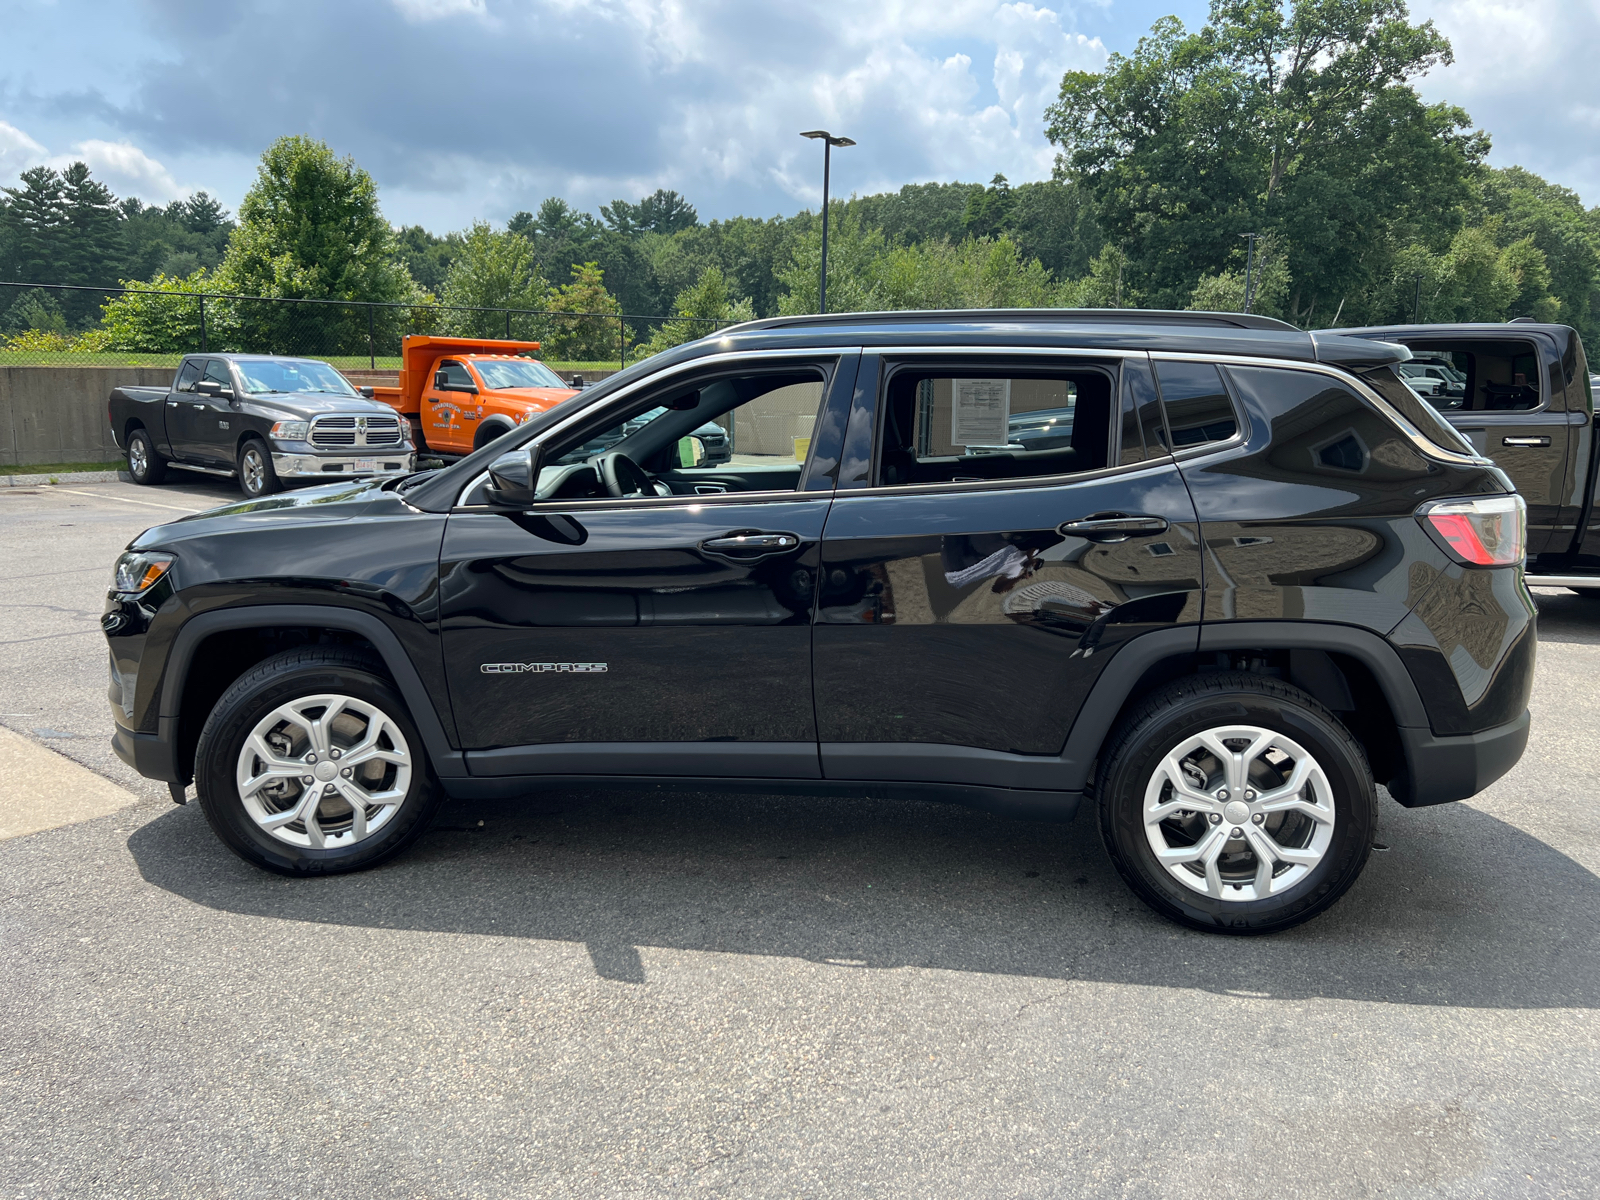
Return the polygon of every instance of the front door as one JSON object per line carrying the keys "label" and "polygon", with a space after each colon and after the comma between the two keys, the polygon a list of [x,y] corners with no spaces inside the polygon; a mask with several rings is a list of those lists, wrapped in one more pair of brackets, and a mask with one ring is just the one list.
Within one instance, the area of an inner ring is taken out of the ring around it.
{"label": "front door", "polygon": [[863,399],[881,407],[875,469],[866,488],[838,493],[823,536],[822,587],[815,646],[817,712],[824,775],[840,779],[926,781],[1044,789],[1064,787],[1063,750],[1074,719],[1103,667],[1129,638],[1159,629],[1198,629],[1201,607],[1200,552],[1193,508],[1170,455],[1148,363],[1013,355],[967,362],[916,358],[883,363],[880,391]]}
{"label": "front door", "polygon": [[449,453],[465,454],[471,451],[477,426],[478,388],[464,364],[454,360],[438,361],[434,379],[430,380],[424,394],[421,416],[425,441],[433,449]]}
{"label": "front door", "polygon": [[[746,373],[675,382],[665,394],[641,390],[622,397],[594,424],[547,448],[541,490],[551,498],[518,513],[467,506],[450,516],[442,550],[441,616],[452,703],[474,775],[663,774],[814,778],[819,774],[811,686],[811,634],[819,545],[832,492],[805,491],[795,438],[809,433],[829,389],[850,386],[835,360],[769,361]],[[730,462],[706,463],[693,431],[721,418],[751,432]],[[717,477],[715,493],[691,491],[696,459]],[[808,395],[809,414],[796,411],[796,388]]]}

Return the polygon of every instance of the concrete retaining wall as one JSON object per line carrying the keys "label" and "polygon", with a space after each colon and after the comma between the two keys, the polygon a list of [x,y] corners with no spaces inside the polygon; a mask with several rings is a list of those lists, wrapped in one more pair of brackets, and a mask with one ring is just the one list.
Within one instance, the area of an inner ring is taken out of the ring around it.
{"label": "concrete retaining wall", "polygon": [[0,366],[0,466],[72,462],[112,462],[121,457],[109,430],[107,404],[110,391],[120,385],[166,386],[172,380],[172,367],[26,366]]}
{"label": "concrete retaining wall", "polygon": [[[107,403],[110,391],[119,385],[168,386],[173,376],[173,367],[81,366],[0,366],[0,466],[74,462],[113,462],[121,457],[108,426]],[[345,373],[355,385],[394,386],[397,372],[352,370]],[[591,383],[615,373],[614,369],[584,372]]]}

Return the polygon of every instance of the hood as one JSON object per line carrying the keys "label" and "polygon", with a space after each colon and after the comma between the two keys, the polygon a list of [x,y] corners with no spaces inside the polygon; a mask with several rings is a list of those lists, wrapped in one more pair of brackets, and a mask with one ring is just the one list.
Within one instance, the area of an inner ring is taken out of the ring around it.
{"label": "hood", "polygon": [[334,413],[343,413],[394,416],[397,411],[389,405],[357,395],[344,396],[321,393],[251,393],[241,402],[261,410],[296,417],[310,417]]}
{"label": "hood", "polygon": [[537,403],[550,407],[580,393],[575,389],[546,387],[544,388],[503,388],[493,389],[480,393],[480,398],[484,395],[503,396],[528,402]]}
{"label": "hood", "polygon": [[383,498],[383,480],[360,480],[328,484],[225,505],[180,518],[170,523],[147,529],[128,545],[133,550],[156,547],[171,548],[184,541],[222,531],[254,526],[292,522],[330,522],[347,520],[365,511],[373,501]]}

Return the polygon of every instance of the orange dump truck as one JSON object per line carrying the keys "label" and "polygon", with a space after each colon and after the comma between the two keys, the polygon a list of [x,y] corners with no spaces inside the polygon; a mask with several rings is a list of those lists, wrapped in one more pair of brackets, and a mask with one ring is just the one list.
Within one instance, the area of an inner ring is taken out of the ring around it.
{"label": "orange dump truck", "polygon": [[557,405],[577,392],[552,370],[527,354],[540,349],[537,342],[414,335],[404,337],[398,387],[374,387],[373,398],[389,405],[410,419],[420,452],[450,455],[466,455],[521,423],[533,414]]}

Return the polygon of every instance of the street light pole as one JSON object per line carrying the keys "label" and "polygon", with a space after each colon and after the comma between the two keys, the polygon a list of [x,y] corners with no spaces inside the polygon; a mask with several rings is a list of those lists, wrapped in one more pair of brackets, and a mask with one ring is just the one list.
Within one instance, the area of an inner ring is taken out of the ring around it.
{"label": "street light pole", "polygon": [[845,147],[856,145],[849,137],[837,137],[824,130],[815,130],[801,133],[804,138],[824,141],[824,171],[822,213],[821,265],[819,284],[819,313],[827,313],[826,294],[826,282],[828,227],[828,207],[831,161],[831,149],[835,146]]}
{"label": "street light pole", "polygon": [[1248,240],[1247,265],[1243,311],[1248,314],[1251,310],[1253,298],[1253,264],[1255,245],[1259,235],[1255,233],[1248,233],[1239,235]]}

